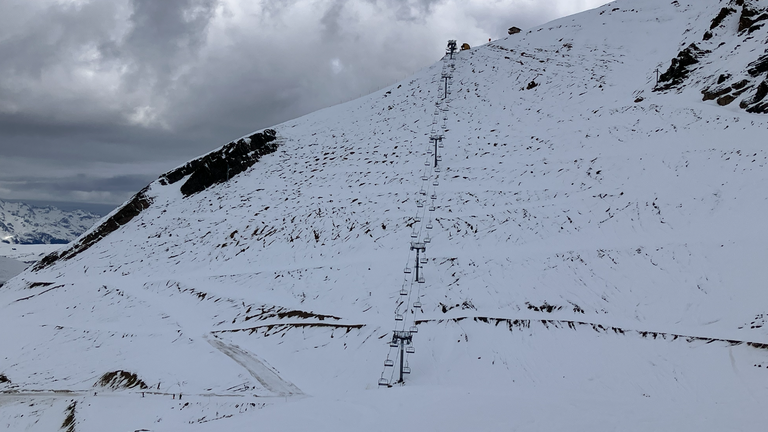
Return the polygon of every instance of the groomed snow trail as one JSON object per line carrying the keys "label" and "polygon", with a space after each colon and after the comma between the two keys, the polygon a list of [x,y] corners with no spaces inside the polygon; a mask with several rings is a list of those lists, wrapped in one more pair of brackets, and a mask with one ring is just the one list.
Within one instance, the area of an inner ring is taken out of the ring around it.
{"label": "groomed snow trail", "polygon": [[305,394],[298,387],[282,378],[273,370],[264,364],[256,355],[245,350],[234,344],[228,344],[221,340],[215,337],[207,337],[206,340],[215,348],[222,352],[248,371],[264,388],[278,396],[296,396]]}

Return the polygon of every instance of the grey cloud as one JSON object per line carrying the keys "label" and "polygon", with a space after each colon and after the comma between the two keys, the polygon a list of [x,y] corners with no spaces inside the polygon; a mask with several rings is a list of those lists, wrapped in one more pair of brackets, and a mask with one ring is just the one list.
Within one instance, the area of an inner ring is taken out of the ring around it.
{"label": "grey cloud", "polygon": [[102,53],[113,56],[117,55],[124,61],[130,59],[132,70],[127,79],[128,85],[132,88],[142,82],[148,75],[156,79],[161,89],[169,84],[175,71],[197,53],[206,40],[206,31],[218,0],[131,0],[132,12],[129,20],[132,25],[130,31],[119,45],[112,43],[101,47]]}

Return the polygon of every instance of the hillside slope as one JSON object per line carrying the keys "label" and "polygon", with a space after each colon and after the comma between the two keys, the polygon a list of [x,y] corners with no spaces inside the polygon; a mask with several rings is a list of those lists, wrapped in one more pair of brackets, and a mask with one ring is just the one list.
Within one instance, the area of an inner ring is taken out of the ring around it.
{"label": "hillside slope", "polygon": [[[393,87],[250,135],[162,176],[65,250],[53,254],[0,289],[0,326],[24,330],[1,333],[0,388],[0,422],[13,429],[48,430],[71,413],[78,431],[102,430],[106,422],[119,422],[128,430],[235,430],[259,424],[275,430],[386,430],[398,421],[405,430],[720,430],[746,430],[760,425],[768,372],[766,236],[762,220],[768,206],[765,136],[768,120],[759,107],[767,73],[759,67],[768,37],[762,2],[623,0],[446,58]],[[388,343],[394,329],[412,329],[415,352],[406,359],[412,371],[403,387],[379,388],[376,380],[396,378],[383,360],[397,358]],[[423,284],[414,282],[412,242],[427,239]],[[430,136],[444,134],[437,171]]]}

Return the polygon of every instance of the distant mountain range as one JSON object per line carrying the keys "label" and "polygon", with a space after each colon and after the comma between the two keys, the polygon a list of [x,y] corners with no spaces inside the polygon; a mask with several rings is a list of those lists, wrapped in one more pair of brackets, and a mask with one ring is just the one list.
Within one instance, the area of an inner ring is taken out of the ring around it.
{"label": "distant mountain range", "polygon": [[101,219],[100,216],[82,210],[64,211],[52,206],[38,207],[18,202],[0,201],[0,242],[14,244],[65,244],[75,239]]}

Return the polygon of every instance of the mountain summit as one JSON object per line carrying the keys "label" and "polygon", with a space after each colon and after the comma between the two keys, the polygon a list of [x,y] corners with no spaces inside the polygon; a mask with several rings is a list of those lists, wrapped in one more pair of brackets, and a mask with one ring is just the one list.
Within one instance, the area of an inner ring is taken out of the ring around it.
{"label": "mountain summit", "polygon": [[[763,1],[622,0],[450,56],[388,89],[245,136],[163,175],[65,249],[50,255],[0,289],[0,325],[13,330],[0,334],[0,421],[13,429],[48,430],[62,426],[86,432],[119,423],[127,430],[301,430],[411,430],[758,430],[768,368],[766,236],[763,219],[768,209],[765,98],[768,12]],[[390,344],[394,331],[409,332],[405,386],[396,385],[401,352]]]}

